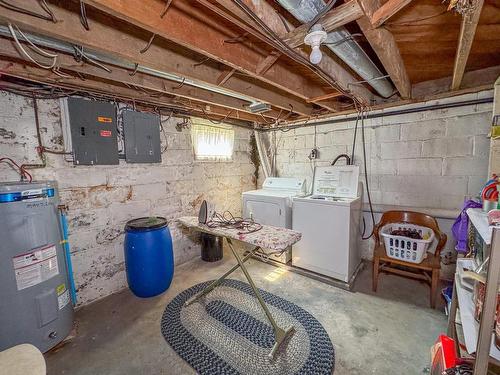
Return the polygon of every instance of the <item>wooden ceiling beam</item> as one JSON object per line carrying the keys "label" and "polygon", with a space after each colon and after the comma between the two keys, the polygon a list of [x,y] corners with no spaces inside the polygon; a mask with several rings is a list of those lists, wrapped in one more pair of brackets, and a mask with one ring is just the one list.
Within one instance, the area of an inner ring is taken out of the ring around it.
{"label": "wooden ceiling beam", "polygon": [[454,63],[453,77],[451,86],[451,90],[458,90],[461,84],[472,45],[484,2],[484,0],[477,0],[476,7],[473,12],[462,17],[457,50]]}
{"label": "wooden ceiling beam", "polygon": [[262,75],[266,73],[279,58],[281,55],[277,52],[273,52],[265,58],[257,65],[256,69],[256,73],[260,75]]}
{"label": "wooden ceiling beam", "polygon": [[[317,23],[321,24],[324,29],[328,32],[345,25],[356,20],[364,15],[363,10],[356,0],[351,0],[343,4],[338,6],[328,12],[319,19]],[[291,47],[295,48],[304,44],[304,38],[309,31],[310,25],[304,24],[291,31],[283,38]]]}
{"label": "wooden ceiling beam", "polygon": [[166,15],[162,20],[160,15],[165,5],[164,1],[156,0],[87,0],[86,3],[106,13],[154,33],[159,36],[225,64],[287,92],[304,99],[312,95],[320,95],[323,91],[321,87],[284,64],[276,64],[274,69],[263,75],[256,75],[255,68],[263,56],[257,48],[249,43],[228,43],[224,41],[236,36],[238,31],[233,28],[229,28],[215,18],[209,17],[204,17],[199,7],[195,7],[192,2],[182,1],[172,3]]}
{"label": "wooden ceiling beam", "polygon": [[338,97],[343,96],[343,94],[339,92],[334,92],[332,93],[326,94],[321,96],[309,99],[308,98],[308,102],[314,103]]}
{"label": "wooden ceiling beam", "polygon": [[376,10],[373,14],[371,21],[372,25],[376,28],[382,25],[390,18],[406,6],[411,3],[412,0],[389,0]]}
{"label": "wooden ceiling beam", "polygon": [[411,83],[394,36],[387,30],[383,28],[374,28],[370,20],[375,12],[380,6],[380,0],[357,0],[365,12],[365,16],[358,19],[357,22],[363,33],[380,60],[403,99],[407,99],[411,97]]}
{"label": "wooden ceiling beam", "polygon": [[232,76],[236,71],[237,70],[233,68],[225,67],[225,68],[217,79],[217,85],[219,86],[223,86]]}
{"label": "wooden ceiling beam", "polygon": [[[364,87],[357,85],[351,85],[357,81],[347,70],[328,55],[324,55],[319,67],[341,86],[346,92],[350,92],[355,96],[364,101],[369,103],[373,95]],[[286,29],[282,21],[270,4],[265,1],[256,2],[251,0],[244,0],[245,4],[278,36],[286,34]],[[235,13],[242,19],[245,17],[235,7],[234,3],[229,0],[213,0],[223,8]],[[324,102],[317,104],[330,111],[337,111],[337,107]],[[301,49],[295,51],[305,58],[309,59],[309,54]],[[314,97],[325,94],[324,92],[319,95],[311,96]]]}
{"label": "wooden ceiling beam", "polygon": [[[81,46],[113,57],[140,64],[146,67],[173,74],[210,85],[217,86],[217,79],[222,71],[216,64],[199,64],[200,58],[177,48],[169,48],[153,43],[145,54],[138,53],[146,45],[148,37],[120,31],[120,23],[108,17],[91,19],[92,26],[88,32],[80,25],[79,14],[57,4],[51,4],[51,8],[59,22],[53,23],[6,9],[2,9],[0,20],[17,24],[22,30],[29,31]],[[312,107],[303,100],[265,84],[247,77],[233,76],[223,87],[235,93],[241,93],[256,101],[264,102],[285,110],[289,110],[290,105],[294,107],[294,112],[307,116],[312,113]],[[16,0],[16,5],[29,9],[34,5],[31,0]],[[167,15],[171,12],[174,7],[170,6]]]}
{"label": "wooden ceiling beam", "polygon": [[214,115],[220,117],[226,117],[237,120],[256,122],[262,122],[262,119],[255,115],[218,106],[211,105],[207,108],[204,103],[190,103],[192,108],[186,108],[186,103],[179,101],[175,98],[158,98],[152,97],[150,93],[130,88],[122,84],[116,84],[99,80],[86,79],[82,81],[78,79],[61,77],[49,70],[14,61],[8,61],[4,59],[0,61],[0,71],[2,75],[10,76],[63,88],[104,95],[111,98],[115,97],[124,100],[135,100],[152,105],[178,108],[179,111],[185,110],[201,117]]}
{"label": "wooden ceiling beam", "polygon": [[[111,73],[91,64],[77,63],[74,58],[70,55],[59,53],[57,60],[57,66],[67,72],[72,72],[75,78],[81,74],[119,83],[123,83],[147,90],[171,96],[181,97],[186,99],[235,110],[251,113],[248,107],[249,103],[241,99],[233,98],[220,94],[186,85],[180,85],[174,82],[166,80],[140,72],[132,72],[126,69],[114,66]],[[0,38],[0,56],[9,58],[18,59],[29,62],[23,55],[22,57],[12,43],[6,39]],[[277,118],[279,114],[278,111],[273,110],[266,113],[266,117]]]}

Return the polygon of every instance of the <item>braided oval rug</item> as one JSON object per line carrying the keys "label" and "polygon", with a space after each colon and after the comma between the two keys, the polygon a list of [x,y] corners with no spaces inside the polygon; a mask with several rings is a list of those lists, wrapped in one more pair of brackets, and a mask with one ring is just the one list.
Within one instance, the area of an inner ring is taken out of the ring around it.
{"label": "braided oval rug", "polygon": [[184,302],[208,285],[210,281],[198,284],[182,292],[167,305],[161,320],[161,330],[164,337],[174,350],[200,374],[333,374],[335,359],[333,346],[327,333],[321,324],[308,312],[296,305],[271,293],[259,289],[263,298],[278,324],[285,329],[291,325],[295,326],[295,332],[289,341],[284,343],[273,361],[268,356],[274,342],[274,333],[249,285],[241,281],[228,279],[210,293],[191,305],[184,307]]}

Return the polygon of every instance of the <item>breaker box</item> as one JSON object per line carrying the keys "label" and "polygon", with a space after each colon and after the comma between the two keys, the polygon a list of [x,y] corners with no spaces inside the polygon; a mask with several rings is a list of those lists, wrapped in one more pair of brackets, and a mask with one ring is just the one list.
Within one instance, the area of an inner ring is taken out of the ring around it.
{"label": "breaker box", "polygon": [[161,163],[160,127],[160,120],[159,116],[154,114],[134,111],[130,110],[125,110],[122,114],[123,131],[125,148],[125,159],[127,163]]}
{"label": "breaker box", "polygon": [[67,114],[67,120],[69,123],[71,139],[71,149],[73,153],[73,163],[76,165],[114,165],[119,164],[117,138],[116,113],[115,106],[111,103],[71,97],[67,99],[66,106]]}

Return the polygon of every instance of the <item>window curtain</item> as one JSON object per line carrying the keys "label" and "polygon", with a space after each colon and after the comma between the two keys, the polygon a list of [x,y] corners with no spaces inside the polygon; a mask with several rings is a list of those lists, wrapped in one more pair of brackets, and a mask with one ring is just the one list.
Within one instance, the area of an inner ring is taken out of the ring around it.
{"label": "window curtain", "polygon": [[228,126],[220,125],[212,125],[209,121],[202,119],[192,119],[191,135],[194,152],[196,160],[219,160],[224,161],[231,160],[232,158],[234,143],[234,130]]}

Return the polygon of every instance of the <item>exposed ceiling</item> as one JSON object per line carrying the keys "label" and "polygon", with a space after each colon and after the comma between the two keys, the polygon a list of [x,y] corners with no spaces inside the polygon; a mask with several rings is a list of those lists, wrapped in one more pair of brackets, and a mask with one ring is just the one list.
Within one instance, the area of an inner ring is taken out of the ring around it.
{"label": "exposed ceiling", "polygon": [[[346,27],[378,68],[394,86],[394,93],[385,99],[351,66],[357,61],[343,61],[333,52],[322,47],[324,55],[318,67],[308,62],[310,48],[303,45],[303,39],[311,25],[303,25],[274,0],[51,0],[47,1],[17,0],[1,0],[0,7],[0,88],[20,88],[26,80],[75,92],[90,92],[112,98],[135,101],[157,107],[214,119],[267,126],[359,109],[364,106],[384,106],[491,87],[500,72],[500,0],[478,0],[479,7],[465,18],[447,8],[447,4],[433,0],[352,0],[335,3],[318,21],[330,32]],[[267,103],[270,110],[258,114],[249,109],[251,103]],[[26,53],[13,41],[12,32],[16,35]],[[23,36],[43,50],[38,51],[27,43]]]}

